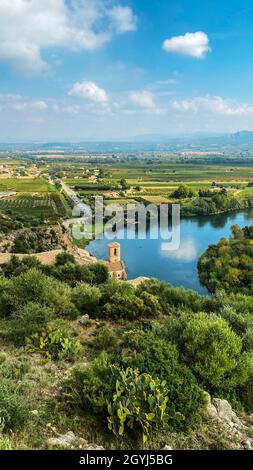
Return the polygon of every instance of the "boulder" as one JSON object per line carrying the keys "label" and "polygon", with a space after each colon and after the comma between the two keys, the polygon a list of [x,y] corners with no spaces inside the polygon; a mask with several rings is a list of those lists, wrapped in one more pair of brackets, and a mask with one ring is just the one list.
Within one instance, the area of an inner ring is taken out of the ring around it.
{"label": "boulder", "polygon": [[47,440],[47,447],[63,447],[67,448],[72,447],[78,445],[78,439],[72,431],[70,431],[63,435],[59,435],[58,437],[51,438]]}
{"label": "boulder", "polygon": [[86,314],[79,318],[79,324],[83,326],[85,326],[89,324],[90,322],[90,318],[88,314]]}
{"label": "boulder", "polygon": [[240,421],[237,417],[236,413],[233,410],[229,402],[226,400],[215,398],[213,398],[212,403],[214,406],[220,419],[229,423],[240,423]]}
{"label": "boulder", "polygon": [[47,447],[51,448],[53,447],[69,449],[70,448],[76,448],[84,450],[95,451],[106,450],[101,446],[99,446],[94,444],[88,443],[88,441],[82,438],[77,437],[72,431],[70,431],[65,434],[61,435],[56,436],[58,437],[51,438],[47,440]]}

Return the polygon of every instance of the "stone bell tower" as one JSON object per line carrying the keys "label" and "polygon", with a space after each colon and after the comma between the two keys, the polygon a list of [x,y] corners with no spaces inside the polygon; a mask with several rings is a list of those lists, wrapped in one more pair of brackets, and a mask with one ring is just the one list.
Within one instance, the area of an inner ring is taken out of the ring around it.
{"label": "stone bell tower", "polygon": [[111,263],[120,262],[121,260],[120,248],[120,244],[119,244],[115,242],[108,245],[109,255],[109,263]]}

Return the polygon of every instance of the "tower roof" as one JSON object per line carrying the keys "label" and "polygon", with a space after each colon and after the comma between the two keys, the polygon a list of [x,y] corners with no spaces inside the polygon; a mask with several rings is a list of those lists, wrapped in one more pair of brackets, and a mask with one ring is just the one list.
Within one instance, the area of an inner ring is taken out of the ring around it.
{"label": "tower roof", "polygon": [[110,247],[115,248],[121,247],[120,246],[120,244],[116,242],[113,242],[107,245],[109,246],[107,247],[112,248]]}

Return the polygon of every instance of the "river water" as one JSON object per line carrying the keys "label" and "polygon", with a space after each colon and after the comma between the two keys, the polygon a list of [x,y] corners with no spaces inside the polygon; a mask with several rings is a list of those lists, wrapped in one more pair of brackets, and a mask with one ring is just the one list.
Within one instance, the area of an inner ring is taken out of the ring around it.
{"label": "river water", "polygon": [[[155,240],[149,238],[149,233],[146,240],[137,239],[133,240],[129,240],[122,238],[125,233],[119,232],[116,239],[121,245],[121,255],[126,267],[128,279],[133,279],[140,276],[152,277],[167,281],[175,286],[180,286],[194,290],[202,294],[206,294],[207,290],[201,284],[198,277],[197,267],[197,263],[200,256],[210,244],[216,244],[222,237],[228,238],[231,232],[230,229],[233,224],[237,224],[241,227],[248,225],[253,225],[253,208],[242,212],[215,215],[204,217],[185,218],[181,220],[181,237],[180,248],[176,251],[161,251],[161,245],[163,241],[159,238]],[[100,259],[107,259],[108,255],[108,239],[93,240],[86,248],[92,255]]]}

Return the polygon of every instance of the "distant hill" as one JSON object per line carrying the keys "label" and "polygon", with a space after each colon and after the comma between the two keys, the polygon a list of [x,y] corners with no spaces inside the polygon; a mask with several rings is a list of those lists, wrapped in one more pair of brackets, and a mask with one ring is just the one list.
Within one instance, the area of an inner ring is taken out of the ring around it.
{"label": "distant hill", "polygon": [[235,133],[230,136],[233,141],[237,143],[244,144],[252,144],[253,142],[253,132],[251,131],[240,131]]}

